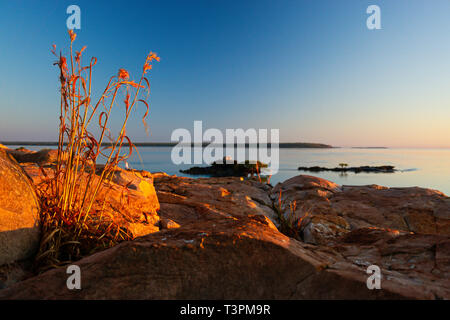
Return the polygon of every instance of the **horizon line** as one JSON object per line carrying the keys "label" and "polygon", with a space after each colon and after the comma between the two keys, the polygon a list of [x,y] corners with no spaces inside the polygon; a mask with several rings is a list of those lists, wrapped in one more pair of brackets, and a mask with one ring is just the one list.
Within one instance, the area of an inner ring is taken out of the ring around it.
{"label": "horizon line", "polygon": [[[200,146],[204,147],[209,146],[220,146],[220,143],[205,142],[199,143],[191,142],[193,143],[167,142],[133,142],[132,144],[135,146],[172,146],[181,145]],[[340,148],[331,145],[320,143],[294,142],[281,142],[277,144],[281,148]],[[33,146],[57,146],[59,142],[55,141],[0,141],[0,144],[6,145]],[[238,143],[234,142],[232,146],[246,146],[244,147],[254,146],[259,147],[261,143]],[[101,146],[110,146],[113,144],[109,142],[104,142]],[[273,146],[271,142],[264,143],[269,147]],[[125,142],[121,145],[125,146],[129,146],[129,142]],[[221,145],[225,146],[228,144],[224,143]]]}
{"label": "horizon line", "polygon": [[[304,148],[327,149],[349,148],[352,149],[396,149],[394,148],[403,149],[450,149],[450,146],[362,146],[340,145],[342,146],[331,145],[322,143],[306,142],[278,142],[279,148]],[[31,146],[58,146],[58,141],[0,141],[0,144],[6,145]],[[169,142],[135,142],[134,145],[138,147],[159,147],[170,147],[178,145],[189,145],[189,143]],[[218,144],[203,141],[202,146],[217,146]],[[190,143],[190,145],[194,147],[200,145],[197,143]],[[102,144],[102,146],[113,145],[107,142]],[[234,146],[242,146],[243,144],[234,143]],[[266,146],[271,147],[271,143],[269,141]],[[124,142],[123,146],[129,146],[129,144]],[[245,143],[245,147],[249,147],[249,143]],[[225,142],[222,146],[226,146]],[[258,142],[256,146],[260,146]],[[250,145],[255,146],[255,144]]]}

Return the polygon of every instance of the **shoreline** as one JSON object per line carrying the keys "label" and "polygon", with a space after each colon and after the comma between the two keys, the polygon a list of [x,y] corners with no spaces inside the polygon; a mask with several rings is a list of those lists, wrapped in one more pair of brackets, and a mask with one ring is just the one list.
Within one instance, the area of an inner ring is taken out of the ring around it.
{"label": "shoreline", "polygon": [[[325,149],[329,149],[340,148],[334,146],[318,143],[304,143],[300,142],[298,143],[279,143],[278,146],[280,148],[302,148]],[[173,147],[178,145],[181,146],[188,146],[197,147],[201,144],[190,143],[163,142],[135,142],[134,145],[138,147]],[[27,146],[57,146],[59,142],[51,142],[43,141],[45,142],[21,141],[0,141],[0,143],[6,146],[10,145]],[[233,147],[259,147],[259,144],[248,144],[250,143],[241,144],[235,143]],[[204,142],[200,145],[203,147],[210,146],[218,146],[221,144],[217,144]],[[102,146],[110,146],[112,143],[102,143]],[[273,145],[271,143],[267,143],[267,147],[269,148]],[[123,143],[124,146],[129,146],[129,143]],[[223,144],[223,147],[226,147],[226,144]]]}

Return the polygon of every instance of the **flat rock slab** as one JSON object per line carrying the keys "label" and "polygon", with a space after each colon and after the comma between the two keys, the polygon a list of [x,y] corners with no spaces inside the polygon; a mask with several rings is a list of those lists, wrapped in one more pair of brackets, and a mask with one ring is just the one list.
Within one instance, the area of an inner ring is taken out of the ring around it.
{"label": "flat rock slab", "polygon": [[339,298],[360,299],[383,298],[401,298],[403,296],[389,290],[368,290],[364,281],[365,271],[357,268],[349,269],[350,263],[342,262],[347,268],[343,274],[324,268],[326,264],[333,263],[333,256],[317,254],[297,241],[284,236],[271,227],[264,216],[252,216],[239,219],[217,217],[196,226],[183,229],[161,231],[117,246],[86,258],[76,263],[81,268],[82,290],[68,290],[66,286],[67,275],[65,269],[52,270],[0,292],[0,298],[5,299],[332,299]]}

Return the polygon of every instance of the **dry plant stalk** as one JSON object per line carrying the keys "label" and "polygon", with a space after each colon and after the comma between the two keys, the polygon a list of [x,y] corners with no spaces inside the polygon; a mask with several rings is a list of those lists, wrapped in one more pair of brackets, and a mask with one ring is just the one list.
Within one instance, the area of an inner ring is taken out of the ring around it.
{"label": "dry plant stalk", "polygon": [[296,218],[297,204],[297,200],[289,201],[289,216],[285,217],[283,208],[286,202],[287,201],[282,199],[282,190],[280,187],[277,206],[274,205],[274,210],[278,213],[278,217],[280,224],[280,230],[282,233],[301,241],[303,241],[302,237],[302,233],[305,226],[308,222],[308,218],[313,210],[311,209],[304,210],[304,205],[301,206],[303,212],[305,212],[300,218]]}
{"label": "dry plant stalk", "polygon": [[[110,78],[100,98],[94,104],[92,100],[92,71],[97,62],[96,57],[92,58],[87,66],[82,66],[82,54],[86,47],[74,53],[73,46],[76,34],[69,29],[70,45],[69,61],[63,54],[56,54],[56,45],[51,51],[59,59],[54,63],[59,67],[60,95],[60,116],[57,163],[54,176],[50,179],[48,191],[41,192],[43,237],[36,261],[39,267],[57,266],[74,260],[97,249],[110,246],[129,237],[126,231],[113,221],[108,224],[102,219],[103,209],[96,208],[95,217],[93,213],[93,205],[98,202],[100,191],[108,185],[117,166],[131,156],[135,147],[126,133],[126,126],[130,116],[140,102],[146,110],[142,120],[146,128],[146,120],[149,110],[148,99],[151,85],[145,75],[152,67],[151,62],[160,58],[154,53],[150,52],[145,61],[139,82],[131,81],[129,74],[125,69],[120,69],[117,75]],[[113,139],[108,126],[112,111],[120,94],[124,94],[125,114],[117,137]],[[105,164],[100,172],[97,164],[101,158]],[[91,130],[92,126],[97,126],[98,136],[94,136]],[[122,149],[127,144],[128,148]]]}

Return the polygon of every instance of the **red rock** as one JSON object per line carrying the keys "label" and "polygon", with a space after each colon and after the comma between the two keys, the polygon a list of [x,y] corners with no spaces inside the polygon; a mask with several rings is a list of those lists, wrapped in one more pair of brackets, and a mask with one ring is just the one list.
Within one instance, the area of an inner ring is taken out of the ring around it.
{"label": "red rock", "polygon": [[40,233],[39,222],[39,202],[32,184],[15,160],[9,156],[0,148],[0,265],[10,263],[30,257],[35,251],[39,242]]}
{"label": "red rock", "polygon": [[208,221],[200,221],[198,225],[156,233],[117,246],[86,258],[76,264],[81,267],[82,290],[69,291],[66,287],[67,274],[64,269],[52,270],[0,292],[0,298],[5,299],[215,299],[290,299],[313,298],[398,298],[403,297],[390,290],[372,291],[367,289],[364,281],[365,275],[364,271],[356,268],[344,275],[323,268],[323,265],[332,263],[333,259],[324,259],[307,248],[300,243],[281,234],[267,225],[266,218],[262,216],[243,217],[239,219],[225,218],[219,215]]}
{"label": "red rock", "polygon": [[[417,188],[389,188],[374,186],[342,187],[322,179],[306,176],[295,177],[272,189],[255,181],[242,181],[230,178],[193,179],[159,175],[153,179],[160,205],[159,213],[162,225],[170,220],[180,227],[163,229],[95,254],[76,262],[81,268],[82,290],[69,291],[66,286],[67,275],[64,268],[51,270],[0,291],[0,299],[427,299],[450,299],[450,237],[445,232],[448,221],[448,198],[438,192]],[[282,209],[287,216],[303,217],[299,224],[301,237],[296,240],[280,233],[270,217],[275,220],[279,191],[282,190]],[[368,290],[366,268],[371,265],[378,265],[382,271],[381,290]],[[429,216],[435,217],[428,226],[421,226],[419,222]],[[296,200],[296,207],[288,206]]]}
{"label": "red rock", "polygon": [[390,230],[372,228],[370,229],[359,229],[346,234],[341,239],[337,239],[333,248],[339,251],[346,260],[360,266],[377,265],[382,269],[382,287],[395,291],[405,296],[428,299],[448,299],[450,291],[450,241],[448,236],[425,234],[427,235],[400,233]]}
{"label": "red rock", "polygon": [[[92,215],[96,215],[100,216],[99,212],[103,209],[102,219],[106,221],[114,221],[126,229],[135,237],[136,237],[159,231],[159,216],[157,212],[160,206],[158,200],[153,184],[153,179],[145,176],[138,172],[130,172],[117,168],[114,173],[112,182],[104,183],[97,196],[96,200],[93,205]],[[47,180],[54,176],[54,169],[51,167],[40,167],[36,164],[32,163],[23,163],[21,166],[34,183],[37,189],[45,192]],[[80,175],[78,186],[84,189],[88,180],[88,175],[85,173]],[[98,181],[99,177],[97,175],[91,182],[93,186]]]}
{"label": "red rock", "polygon": [[15,160],[6,153],[3,148],[0,148],[0,288],[10,285],[25,278],[29,275],[28,268],[22,261],[32,257],[38,248],[40,237],[39,214],[39,202],[32,184]]}
{"label": "red rock", "polygon": [[[197,208],[202,207],[202,210],[222,212],[220,214],[237,217],[252,215],[263,215],[268,217],[273,223],[278,224],[276,212],[272,209],[272,202],[269,196],[269,187],[256,181],[248,180],[242,181],[238,178],[233,177],[221,178],[202,178],[196,179],[181,177],[164,177],[156,178],[154,182],[158,198],[161,205],[161,216],[166,217],[166,208],[171,208],[162,204],[169,204],[173,205],[180,204]],[[183,219],[183,215],[178,215],[178,217],[172,217],[169,214],[167,217],[178,223],[183,224],[179,219]]]}
{"label": "red rock", "polygon": [[[428,234],[450,235],[450,198],[437,191],[415,187],[409,188],[390,188],[373,185],[367,186],[340,186],[319,178],[308,176],[298,176],[277,185],[272,192],[272,197],[278,206],[280,191],[282,200],[281,210],[286,220],[297,221],[304,217],[311,222],[303,221],[299,233],[306,233],[305,240],[311,243],[326,243],[332,234],[340,235],[344,232],[361,228],[373,227],[398,230],[408,232]],[[291,211],[292,203],[296,203],[296,211]],[[317,231],[313,237],[309,236],[317,229]]]}
{"label": "red rock", "polygon": [[22,163],[36,163],[42,165],[51,163],[55,163],[57,160],[57,150],[51,149],[43,149],[39,151],[35,151],[24,149],[8,149],[7,152],[15,158],[17,162]]}

